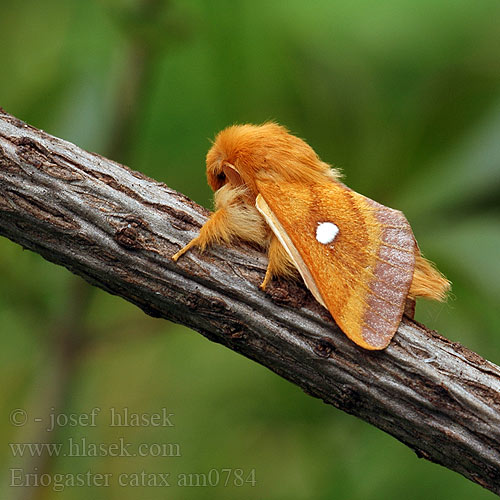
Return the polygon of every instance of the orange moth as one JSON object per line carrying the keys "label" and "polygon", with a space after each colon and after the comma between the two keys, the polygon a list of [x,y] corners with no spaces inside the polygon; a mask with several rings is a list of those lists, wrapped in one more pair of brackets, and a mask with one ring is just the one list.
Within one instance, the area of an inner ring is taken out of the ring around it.
{"label": "orange moth", "polygon": [[384,206],[353,191],[339,181],[339,172],[322,162],[310,146],[275,123],[232,126],[220,132],[206,157],[208,183],[215,193],[215,211],[201,229],[200,234],[171,258],[175,261],[191,248],[197,247],[202,251],[211,244],[230,244],[239,239],[257,243],[267,248],[269,263],[261,289],[265,289],[274,276],[293,277],[297,270],[316,300],[327,308],[342,331],[359,346],[371,350],[387,348],[401,321],[407,299],[414,300],[417,296],[443,301],[451,284],[421,254],[408,222],[402,213]]}

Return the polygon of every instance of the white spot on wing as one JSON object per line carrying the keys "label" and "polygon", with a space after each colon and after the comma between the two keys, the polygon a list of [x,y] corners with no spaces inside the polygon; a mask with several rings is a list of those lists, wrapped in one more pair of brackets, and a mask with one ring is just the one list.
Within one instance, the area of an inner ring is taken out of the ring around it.
{"label": "white spot on wing", "polygon": [[316,231],[316,237],[317,241],[325,245],[330,243],[334,240],[337,235],[339,231],[338,227],[334,224],[330,222],[323,222],[318,224]]}

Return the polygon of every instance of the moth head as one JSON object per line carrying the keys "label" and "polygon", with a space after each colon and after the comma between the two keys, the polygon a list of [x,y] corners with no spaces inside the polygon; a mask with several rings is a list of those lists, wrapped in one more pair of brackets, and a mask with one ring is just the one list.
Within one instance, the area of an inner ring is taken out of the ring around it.
{"label": "moth head", "polygon": [[244,185],[244,182],[235,166],[221,159],[219,159],[210,163],[207,160],[207,175],[208,183],[214,192],[221,188],[223,185],[229,184],[234,187]]}
{"label": "moth head", "polygon": [[208,183],[214,192],[227,184],[238,186],[247,185],[249,180],[247,176],[242,172],[242,168],[240,164],[240,148],[242,144],[241,129],[247,126],[234,126],[221,131],[216,138],[207,154],[206,161],[206,170]]}

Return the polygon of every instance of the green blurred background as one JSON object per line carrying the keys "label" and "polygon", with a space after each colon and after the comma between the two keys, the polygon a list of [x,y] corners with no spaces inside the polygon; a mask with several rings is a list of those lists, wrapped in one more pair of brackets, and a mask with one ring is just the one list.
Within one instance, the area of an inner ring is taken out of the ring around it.
{"label": "green blurred background", "polygon": [[[204,156],[216,132],[229,124],[274,119],[308,141],[324,160],[343,169],[348,186],[385,204],[405,211],[423,251],[453,282],[453,296],[448,305],[418,303],[417,319],[494,362],[500,362],[499,309],[500,285],[500,37],[498,0],[385,0],[375,1],[151,0],[0,0],[0,105],[19,118],[82,147],[109,156],[168,184],[206,206],[212,205],[204,174]],[[2,498],[9,499],[199,499],[283,499],[494,498],[491,494],[457,474],[423,460],[388,435],[309,396],[266,369],[175,324],[149,318],[130,304],[86,285],[81,279],[2,238],[0,242],[0,374]],[[63,443],[84,438],[91,442],[170,443],[179,444],[181,457],[14,457],[7,443]],[[232,475],[227,487],[122,487],[117,482],[118,474],[140,472],[201,473],[226,468],[242,469],[247,476],[254,468],[256,485],[235,486]],[[41,473],[113,473],[109,487],[69,487],[59,493],[50,488],[12,488],[10,468]],[[174,412],[173,427],[109,427],[108,411],[125,407],[135,413]],[[96,427],[68,426],[46,433],[49,412],[82,414],[101,407]],[[17,408],[26,410],[30,423],[19,428],[9,423],[9,413]]]}

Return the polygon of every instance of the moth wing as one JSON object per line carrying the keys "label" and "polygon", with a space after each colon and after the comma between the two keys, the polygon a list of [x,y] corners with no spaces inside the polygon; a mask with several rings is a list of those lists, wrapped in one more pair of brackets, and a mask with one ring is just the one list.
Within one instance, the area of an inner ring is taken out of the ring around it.
{"label": "moth wing", "polygon": [[[329,310],[338,325],[349,338],[366,349],[383,349],[388,345],[400,324],[413,275],[415,263],[416,243],[409,224],[402,213],[384,206],[351,190],[342,184],[332,180],[314,184],[257,182],[259,193],[256,202],[256,206],[286,250],[315,298]],[[316,233],[323,223],[329,223],[335,226],[327,225],[326,237]]]}

